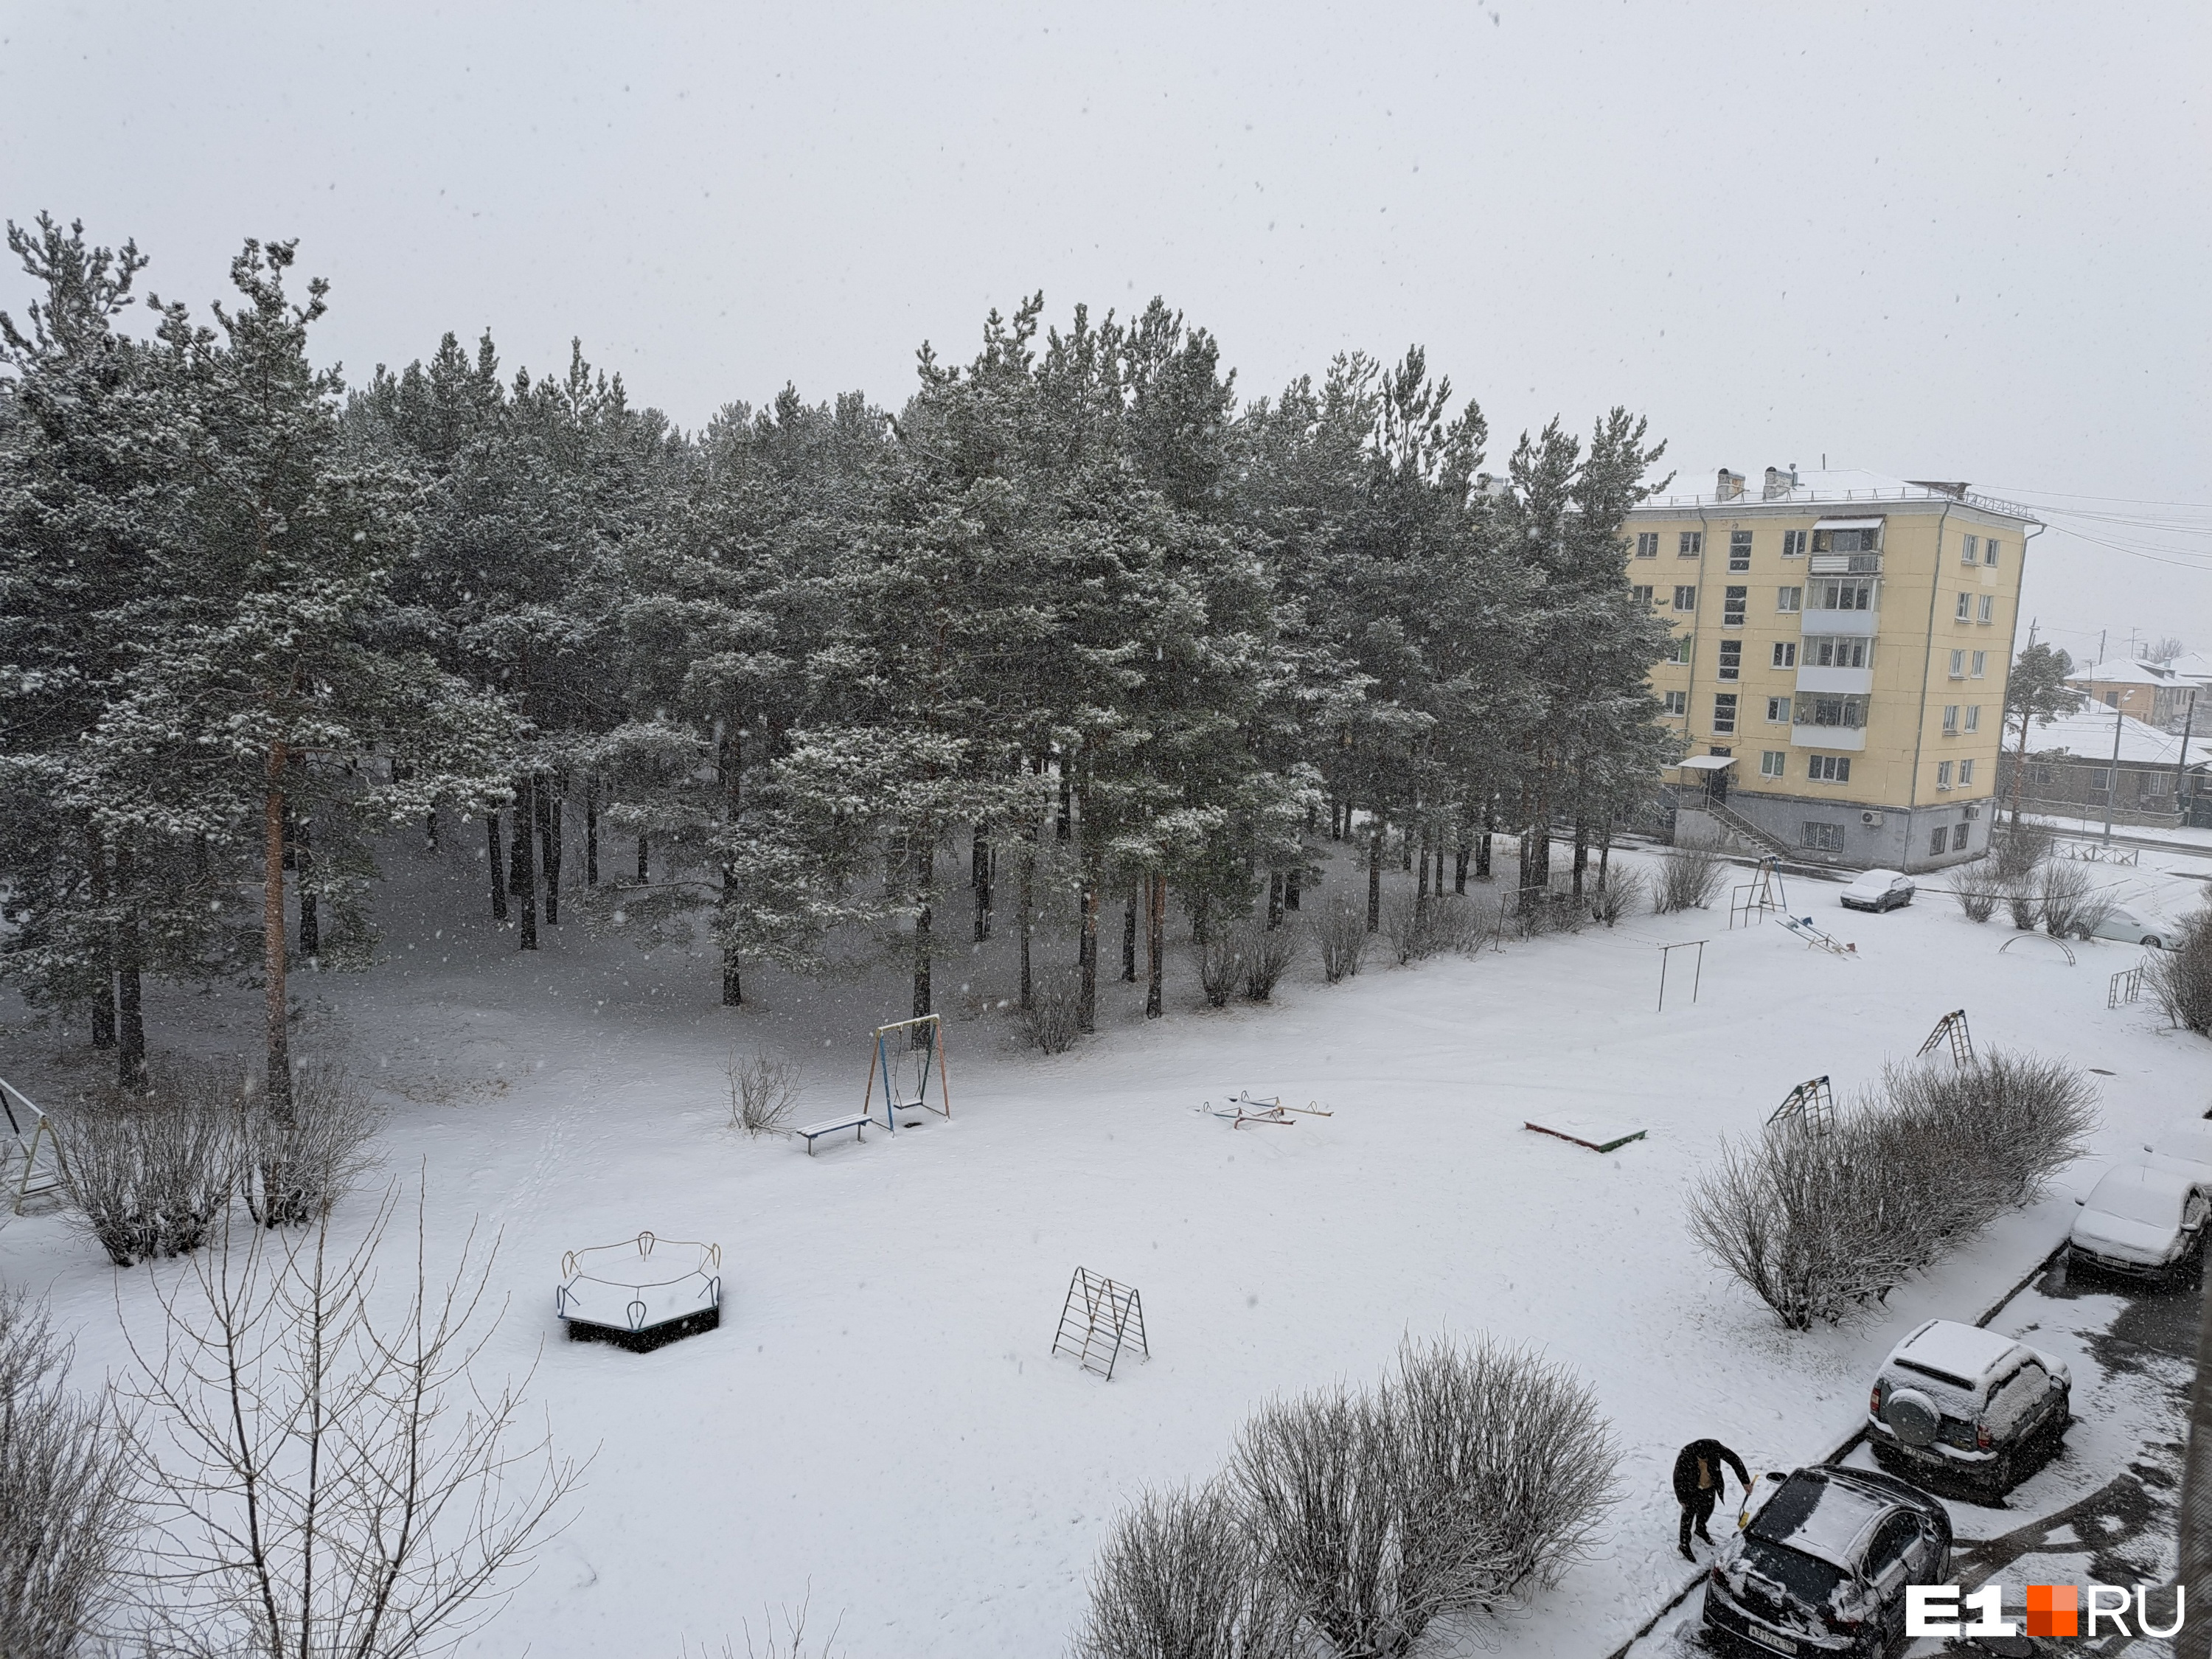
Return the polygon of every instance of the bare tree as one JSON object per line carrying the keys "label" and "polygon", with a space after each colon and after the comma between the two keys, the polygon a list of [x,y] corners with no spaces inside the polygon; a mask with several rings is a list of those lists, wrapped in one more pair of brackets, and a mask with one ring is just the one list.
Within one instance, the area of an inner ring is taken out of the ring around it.
{"label": "bare tree", "polygon": [[766,1134],[787,1134],[789,1120],[796,1108],[799,1090],[799,1070],[793,1062],[758,1054],[740,1060],[733,1049],[727,1063],[731,1109],[731,1125],[752,1139]]}
{"label": "bare tree", "polygon": [[107,1630],[119,1600],[126,1549],[137,1522],[138,1488],[120,1449],[112,1401],[83,1401],[63,1385],[70,1351],[52,1334],[44,1307],[21,1291],[0,1291],[0,1654],[9,1659],[69,1659]]}
{"label": "bare tree", "polygon": [[[817,1643],[811,1642],[806,1632],[811,1604],[811,1591],[796,1609],[786,1607],[781,1614],[782,1632],[776,1631],[777,1614],[763,1608],[763,1634],[757,1646],[749,1620],[742,1628],[744,1644],[743,1659],[837,1659],[838,1650],[835,1645],[842,1623],[842,1616]],[[726,1639],[721,1646],[720,1659],[740,1659],[736,1646]],[[708,1649],[701,1649],[701,1659],[714,1659]],[[687,1641],[683,1650],[688,1659],[690,1650]]]}
{"label": "bare tree", "polygon": [[1331,984],[1359,973],[1370,938],[1364,911],[1340,896],[1334,896],[1322,910],[1315,929],[1322,956],[1324,977]]}
{"label": "bare tree", "polygon": [[1088,1617],[1073,1647],[1075,1659],[1294,1659],[1297,1622],[1280,1587],[1267,1572],[1226,1492],[1216,1485],[1199,1490],[1146,1493],[1121,1517],[1093,1568]]}
{"label": "bare tree", "polygon": [[418,1195],[414,1257],[404,1297],[377,1297],[374,1271],[396,1206],[389,1194],[351,1255],[335,1255],[325,1213],[311,1231],[224,1229],[178,1279],[158,1291],[164,1320],[157,1336],[127,1331],[140,1375],[132,1389],[145,1419],[133,1443],[151,1492],[149,1644],[168,1653],[270,1659],[400,1659],[447,1651],[496,1613],[508,1585],[556,1526],[556,1514],[578,1475],[544,1443],[516,1445],[521,1384],[487,1385],[474,1371],[497,1320],[486,1298],[493,1255],[470,1236],[449,1277],[440,1280],[428,1264]]}
{"label": "bare tree", "polygon": [[242,1187],[249,1211],[259,1224],[271,1228],[320,1221],[377,1162],[371,1146],[384,1115],[358,1079],[343,1067],[329,1061],[312,1060],[294,1066],[289,1110],[277,1109],[266,1091],[247,1091],[242,1074],[210,1071],[202,1083],[219,1097],[240,1103]]}

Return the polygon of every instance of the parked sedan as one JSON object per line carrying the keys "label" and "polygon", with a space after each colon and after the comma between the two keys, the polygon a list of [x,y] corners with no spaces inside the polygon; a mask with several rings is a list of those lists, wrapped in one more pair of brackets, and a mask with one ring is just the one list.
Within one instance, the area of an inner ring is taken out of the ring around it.
{"label": "parked sedan", "polygon": [[2138,1164],[2112,1168],[2099,1182],[2077,1217],[2069,1240],[2069,1262],[2132,1277],[2165,1278],[2187,1267],[2202,1243],[2208,1210],[2212,1208],[2189,1174]]}
{"label": "parked sedan", "polygon": [[1895,1346],[1883,1364],[1869,1394],[1868,1435],[1872,1451],[1883,1464],[1934,1490],[1958,1489],[1984,1501],[1996,1499],[2050,1460],[2070,1422],[2070,1374],[2063,1361],[1986,1328],[1953,1321],[1931,1320],[1917,1328]]}
{"label": "parked sedan", "polygon": [[2114,904],[2092,930],[2094,937],[2163,950],[2176,939],[2178,933],[2173,922],[2139,902]]}
{"label": "parked sedan", "polygon": [[2143,1163],[2147,1167],[2184,1175],[2195,1185],[2200,1195],[2212,1200],[2212,1122],[2194,1119],[2160,1135],[2154,1142],[2145,1144]]}
{"label": "parked sedan", "polygon": [[1910,904],[1917,890],[1914,884],[1902,873],[1894,870],[1872,869],[1863,872],[1844,888],[1840,901],[1844,908],[1878,913]]}
{"label": "parked sedan", "polygon": [[1764,1476],[1747,1496],[1736,1533],[1723,1540],[1708,1581],[1702,1609],[1703,1625],[1729,1648],[1741,1651],[1876,1659],[1903,1634],[1907,1585],[1947,1580],[1953,1531],[1942,1504],[1904,1480],[1877,1472],[1823,1465]]}

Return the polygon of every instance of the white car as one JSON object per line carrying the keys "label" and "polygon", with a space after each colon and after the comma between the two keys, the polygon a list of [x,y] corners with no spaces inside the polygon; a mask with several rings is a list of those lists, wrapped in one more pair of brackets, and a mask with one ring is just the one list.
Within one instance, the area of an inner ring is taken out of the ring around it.
{"label": "white car", "polygon": [[1878,913],[1910,903],[1917,890],[1911,879],[1895,870],[1871,869],[1861,873],[1844,887],[1839,901],[1844,908]]}
{"label": "white car", "polygon": [[2186,1266],[2200,1245],[2209,1205],[2190,1174],[2136,1164],[2112,1168],[2099,1182],[2077,1217],[2069,1238],[2069,1260],[2087,1267],[2134,1277],[2163,1278]]}
{"label": "white car", "polygon": [[1917,1328],[1892,1350],[1870,1392],[1867,1428],[1870,1449],[1881,1464],[1928,1490],[1962,1489],[1984,1501],[1994,1501],[2055,1455],[2070,1420],[2070,1373],[2063,1360],[1988,1329],[1948,1320],[1931,1320]]}
{"label": "white car", "polygon": [[2194,1183],[2200,1195],[2212,1200],[2212,1123],[2195,1119],[2164,1133],[2156,1141],[2144,1145],[2144,1166],[2181,1175]]}
{"label": "white car", "polygon": [[2179,930],[2171,921],[2137,902],[2114,905],[2093,930],[2094,937],[2162,949],[2179,938]]}

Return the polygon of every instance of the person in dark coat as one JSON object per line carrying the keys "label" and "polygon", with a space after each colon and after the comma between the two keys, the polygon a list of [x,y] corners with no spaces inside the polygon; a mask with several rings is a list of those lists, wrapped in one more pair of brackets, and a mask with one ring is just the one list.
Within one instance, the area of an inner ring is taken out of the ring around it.
{"label": "person in dark coat", "polygon": [[1698,1539],[1713,1543],[1705,1526],[1723,1492],[1723,1465],[1732,1468],[1747,1496],[1752,1483],[1746,1467],[1738,1455],[1717,1440],[1707,1438],[1692,1442],[1680,1451],[1673,1470],[1673,1490],[1681,1507],[1680,1550],[1685,1559],[1696,1560],[1690,1542],[1693,1528]]}

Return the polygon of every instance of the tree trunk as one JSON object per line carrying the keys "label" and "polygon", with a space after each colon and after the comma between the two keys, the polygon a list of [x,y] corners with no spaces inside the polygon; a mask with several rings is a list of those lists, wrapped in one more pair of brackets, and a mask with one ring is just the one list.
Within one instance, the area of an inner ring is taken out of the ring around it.
{"label": "tree trunk", "polygon": [[264,894],[263,919],[267,1098],[272,1116],[281,1124],[289,1125],[293,1115],[289,1039],[283,863],[288,813],[284,787],[289,757],[288,745],[280,740],[270,744],[265,768],[264,815]]}
{"label": "tree trunk", "polygon": [[1073,816],[1073,795],[1071,773],[1063,757],[1058,767],[1059,781],[1058,809],[1056,825],[1056,840],[1063,844],[1072,841]]}
{"label": "tree trunk", "polygon": [[1297,913],[1301,907],[1300,873],[1296,868],[1284,872],[1284,908],[1286,912]]}
{"label": "tree trunk", "polygon": [[1147,877],[1147,991],[1145,1016],[1150,1020],[1162,1018],[1163,1010],[1166,883],[1163,872],[1150,872]]}
{"label": "tree trunk", "polygon": [[1465,895],[1473,848],[1474,829],[1471,822],[1463,819],[1457,827],[1457,842],[1455,857],[1454,875],[1454,890],[1456,894]]}
{"label": "tree trunk", "polygon": [[598,864],[599,850],[598,794],[596,775],[587,771],[585,781],[586,839],[585,854],[585,875],[586,887],[596,887],[599,878]]}
{"label": "tree trunk", "polygon": [[1381,884],[1385,823],[1379,816],[1370,823],[1369,835],[1368,890],[1366,931],[1372,934],[1379,931],[1381,903]]}
{"label": "tree trunk", "polygon": [[426,851],[434,856],[441,851],[440,831],[440,817],[437,808],[433,808],[426,815],[425,825]]}
{"label": "tree trunk", "polygon": [[934,836],[925,834],[913,854],[913,871],[916,893],[921,902],[915,919],[914,939],[912,1015],[916,1019],[933,1012],[932,976],[932,939]]}
{"label": "tree trunk", "polygon": [[1485,803],[1480,833],[1476,836],[1475,854],[1475,873],[1478,879],[1486,881],[1492,879],[1492,838],[1496,828],[1494,799]]}
{"label": "tree trunk", "polygon": [[1122,951],[1123,963],[1121,977],[1123,982],[1134,983],[1137,976],[1137,955],[1139,885],[1132,885],[1125,899]]}
{"label": "tree trunk", "polygon": [[488,839],[488,854],[492,915],[495,920],[503,922],[508,919],[507,893],[503,866],[503,857],[499,811],[495,809],[487,814],[485,819]]}
{"label": "tree trunk", "polygon": [[990,937],[992,916],[992,843],[987,825],[977,823],[971,833],[970,879],[974,899],[973,937],[975,943],[986,942]]}
{"label": "tree trunk", "polygon": [[1607,888],[1609,878],[1609,855],[1612,824],[1609,812],[1600,835],[1597,884],[1599,890],[1603,890]]}
{"label": "tree trunk", "polygon": [[319,957],[320,942],[319,902],[308,882],[313,866],[311,821],[302,818],[295,821],[292,827],[293,867],[295,872],[299,915],[299,945],[302,959],[312,966]]}
{"label": "tree trunk", "polygon": [[[99,993],[91,1000],[90,1032],[93,1048],[99,1051],[116,1045],[116,995],[114,981],[114,951],[111,928],[105,922],[97,933],[96,955],[101,972]],[[87,836],[90,896],[96,909],[104,911],[109,903],[110,890],[106,852],[98,831],[88,825]]]}
{"label": "tree trunk", "polygon": [[1018,921],[1019,969],[1019,1006],[1025,1011],[1033,1006],[1032,941],[1034,915],[1034,870],[1039,849],[1039,830],[1033,816],[1023,832],[1026,845],[1020,860],[1018,884]]}
{"label": "tree trunk", "polygon": [[636,878],[638,884],[649,884],[649,837],[641,832],[637,837],[636,855]]}
{"label": "tree trunk", "polygon": [[1097,929],[1099,891],[1095,872],[1086,871],[1082,896],[1081,928],[1079,951],[1080,983],[1079,1007],[1079,1030],[1085,1034],[1095,1030],[1097,970]]}
{"label": "tree trunk", "polygon": [[521,781],[514,815],[514,834],[510,851],[509,887],[519,901],[519,949],[528,951],[538,950],[537,883],[532,851],[537,788],[534,775],[526,775]]}
{"label": "tree trunk", "polygon": [[[1419,850],[1419,866],[1416,887],[1416,903],[1425,902],[1429,896],[1430,886],[1430,831],[1425,826],[1421,832]],[[1413,838],[1409,836],[1407,839],[1410,846]]]}
{"label": "tree trunk", "polygon": [[135,870],[131,842],[127,833],[118,837],[114,856],[115,895],[118,906],[115,958],[118,1025],[118,1081],[125,1090],[136,1090],[143,1087],[146,1066],[141,976],[141,941],[134,884]]}
{"label": "tree trunk", "polygon": [[[739,896],[738,875],[734,865],[726,861],[721,867],[721,889],[719,903],[723,922],[721,1006],[740,1007],[743,1004],[740,963],[735,934],[735,914]],[[726,726],[718,758],[724,786],[725,821],[733,836],[741,811],[742,731],[732,722]]]}
{"label": "tree trunk", "polygon": [[1583,896],[1589,855],[1589,840],[1586,819],[1578,814],[1575,821],[1571,881],[1571,896],[1578,902]]}
{"label": "tree trunk", "polygon": [[549,926],[559,926],[559,890],[562,850],[562,815],[566,781],[556,774],[538,779],[535,787],[540,860],[544,890],[544,919]]}

